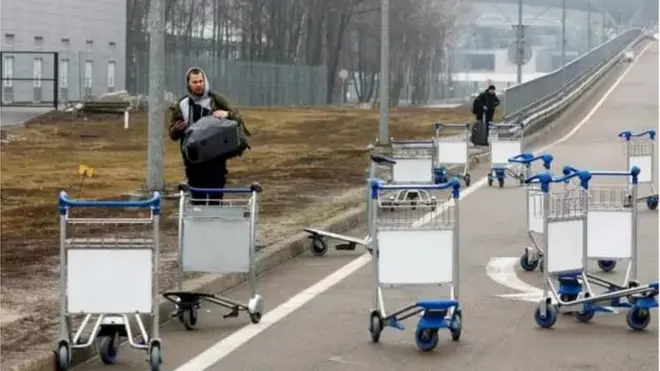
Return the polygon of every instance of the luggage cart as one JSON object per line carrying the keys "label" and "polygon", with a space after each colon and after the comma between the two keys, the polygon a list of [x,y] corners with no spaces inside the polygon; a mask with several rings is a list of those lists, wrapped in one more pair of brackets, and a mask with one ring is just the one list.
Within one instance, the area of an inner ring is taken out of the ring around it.
{"label": "luggage cart", "polygon": [[[390,184],[405,184],[409,185],[422,184],[431,184],[438,183],[438,179],[434,175],[433,163],[436,153],[434,140],[426,141],[417,141],[413,140],[399,141],[392,140],[392,159]],[[437,203],[436,198],[426,189],[408,189],[398,190],[388,196],[381,194],[379,198],[379,205],[387,210],[395,211],[398,205],[408,204],[414,207],[416,204],[424,204],[430,206],[432,211],[434,211]]]}
{"label": "luggage cart", "polygon": [[[384,185],[376,179],[371,180],[371,194],[369,205],[372,211],[372,222],[368,227],[373,252],[373,308],[370,314],[370,324],[369,329],[373,343],[378,341],[385,326],[403,330],[402,320],[421,314],[415,334],[416,343],[419,349],[429,352],[438,345],[438,330],[445,328],[449,330],[453,340],[459,341],[462,329],[462,316],[459,301],[459,207],[460,181],[455,177],[446,183],[434,185]],[[408,189],[419,187],[429,190],[452,189],[452,199],[440,206],[441,210],[429,213],[427,208],[422,207],[414,210],[408,205],[399,206],[397,213],[381,213],[377,202],[380,191]],[[391,313],[386,312],[383,288],[407,286],[436,286],[447,283],[449,287],[449,299],[421,300]]]}
{"label": "luggage cart", "polygon": [[[59,196],[60,230],[60,295],[59,338],[56,351],[56,363],[58,370],[69,370],[74,350],[98,345],[101,359],[106,365],[116,363],[121,338],[127,338],[130,347],[147,351],[148,370],[157,371],[161,367],[161,340],[159,336],[159,321],[158,301],[154,299],[159,292],[159,262],[160,258],[159,231],[160,197],[156,191],[151,199],[136,201],[99,201],[70,199],[63,190]],[[71,215],[72,209],[114,209],[120,216],[103,218]],[[141,216],[133,210],[128,217],[119,213],[126,208],[150,209],[149,216]],[[72,315],[84,315],[81,324],[74,330]],[[141,315],[149,315],[152,322],[150,331],[146,330]],[[97,229],[113,227],[113,232],[101,236]],[[134,318],[139,334],[132,333],[130,317]],[[91,330],[86,334],[88,325],[93,323]],[[136,334],[140,336],[140,341],[135,341]]]}
{"label": "luggage cart", "polygon": [[[649,194],[635,198],[637,202],[644,201],[649,209],[654,210],[658,207],[659,196],[654,184],[657,176],[657,154],[655,138],[656,134],[656,130],[650,130],[640,133],[634,134],[630,131],[620,132],[619,137],[625,139],[627,164],[627,168],[638,167],[641,171],[639,181],[639,185],[648,185],[650,189]],[[643,140],[647,135],[650,140]]]}
{"label": "luggage cart", "polygon": [[511,124],[503,123],[501,124],[489,124],[490,131],[489,134],[489,149],[491,161],[491,167],[487,177],[488,185],[491,186],[496,178],[500,188],[504,188],[505,178],[509,176],[517,180],[519,184],[523,184],[525,179],[524,174],[524,169],[519,166],[511,166],[517,163],[511,164],[509,159],[521,153],[523,140],[523,123],[513,123]]}
{"label": "luggage cart", "polygon": [[[537,174],[527,179],[526,183],[537,183],[543,195],[543,215],[545,246],[543,265],[543,297],[535,311],[534,318],[539,327],[550,328],[555,324],[560,311],[574,313],[577,320],[581,322],[589,322],[597,312],[616,312],[612,307],[602,305],[611,303],[615,299],[627,299],[631,305],[626,319],[630,328],[641,331],[650,323],[650,308],[657,308],[658,282],[653,282],[646,285],[619,289],[600,294],[594,293],[590,284],[591,280],[586,273],[589,234],[588,229],[589,185],[592,175],[589,171],[576,171],[555,179],[549,172]],[[568,192],[550,193],[550,184],[564,182],[577,176],[581,186]],[[621,176],[629,176],[636,180],[640,168],[634,168],[629,172],[598,172],[598,175]],[[558,281],[559,288],[555,288],[554,280]]]}
{"label": "luggage cart", "polygon": [[[538,186],[534,184],[528,184],[526,187],[527,232],[531,245],[526,247],[520,258],[520,264],[523,269],[527,271],[532,271],[538,267],[542,267],[541,263],[543,254],[540,242],[536,240],[544,233],[542,216],[541,212],[542,208],[542,194]],[[540,160],[545,171],[549,171],[554,157],[550,154],[543,154],[535,156],[531,153],[527,152],[510,158],[509,162],[518,164],[523,167],[523,171],[527,178],[531,177],[533,173],[531,168],[532,164]]]}
{"label": "luggage cart", "polygon": [[[328,249],[327,239],[330,239],[342,241],[342,243],[337,245],[336,249],[340,251],[354,251],[358,245],[366,247],[369,252],[371,249],[368,245],[367,238],[363,239],[326,231],[315,228],[304,228],[304,231],[310,234],[309,238],[312,240],[310,251],[316,256],[323,256],[327,253]],[[371,153],[369,157],[370,161],[368,172],[368,179],[375,177],[378,166],[394,165],[396,162],[392,159],[382,155]],[[365,200],[369,200],[371,193],[370,187],[366,187],[366,193]],[[367,205],[366,216],[369,223],[371,210]]]}
{"label": "luggage cart", "polygon": [[[256,236],[259,207],[259,195],[262,191],[262,187],[256,183],[246,188],[203,189],[190,187],[186,184],[180,184],[178,228],[179,228],[178,242],[179,246],[178,263],[179,267],[178,290],[163,293],[163,297],[175,304],[173,316],[179,319],[187,330],[194,329],[198,321],[198,311],[201,307],[202,302],[208,302],[231,310],[222,318],[233,318],[238,316],[240,311],[247,311],[252,324],[259,323],[263,312],[263,298],[257,293],[256,282]],[[219,294],[183,291],[183,281],[185,272],[222,274],[233,273],[248,273],[249,296],[247,303],[243,303]],[[232,195],[232,200],[225,197],[220,201],[211,201],[204,199],[193,199],[193,194],[221,194],[225,196]],[[246,198],[240,198],[235,195],[250,195]]]}
{"label": "luggage cart", "polygon": [[[459,124],[435,123],[436,145],[437,161],[434,169],[435,183],[444,183],[448,181],[450,177],[455,176],[462,180],[467,188],[471,183],[471,177],[469,172],[471,164],[468,145],[470,138],[470,124]],[[463,132],[459,134],[451,136],[443,136],[443,130],[462,130]],[[463,167],[463,171],[454,171],[449,168],[453,166]]]}

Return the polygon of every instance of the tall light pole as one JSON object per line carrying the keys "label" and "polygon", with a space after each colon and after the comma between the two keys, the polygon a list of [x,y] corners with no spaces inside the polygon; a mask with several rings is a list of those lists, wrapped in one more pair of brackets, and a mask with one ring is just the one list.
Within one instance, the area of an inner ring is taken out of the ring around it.
{"label": "tall light pole", "polygon": [[390,93],[389,84],[389,59],[390,55],[389,40],[389,7],[390,5],[389,0],[381,0],[381,37],[380,41],[381,51],[381,57],[379,85],[379,99],[380,107],[378,143],[384,145],[389,144],[389,97]]}
{"label": "tall light pole", "polygon": [[517,47],[517,58],[516,62],[517,84],[522,84],[522,73],[523,51],[523,31],[523,0],[518,0],[518,20],[516,37]]}
{"label": "tall light pole", "polygon": [[562,27],[561,52],[562,56],[561,61],[562,59],[562,91],[566,83],[565,69],[566,63],[566,41],[567,43],[566,36],[566,0],[562,0],[562,21],[561,19]]}
{"label": "tall light pole", "polygon": [[165,32],[163,0],[151,0],[149,11],[149,69],[148,114],[148,138],[147,173],[147,190],[152,191],[164,191],[164,88]]}

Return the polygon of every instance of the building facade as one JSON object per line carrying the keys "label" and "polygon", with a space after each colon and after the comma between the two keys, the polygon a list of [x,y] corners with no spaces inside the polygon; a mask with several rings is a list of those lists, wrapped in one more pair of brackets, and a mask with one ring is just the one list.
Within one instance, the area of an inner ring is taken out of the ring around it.
{"label": "building facade", "polygon": [[61,102],[86,100],[110,92],[124,89],[125,79],[126,31],[126,0],[95,0],[91,1],[75,0],[1,0],[0,5],[0,45],[2,69],[2,104],[25,104],[53,103],[56,99]]}

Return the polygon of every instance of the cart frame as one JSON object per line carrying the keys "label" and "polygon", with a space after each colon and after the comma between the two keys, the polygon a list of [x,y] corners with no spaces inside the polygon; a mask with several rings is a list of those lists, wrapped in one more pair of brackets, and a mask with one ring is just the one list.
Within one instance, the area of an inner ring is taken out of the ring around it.
{"label": "cart frame", "polygon": [[[416,315],[421,315],[415,334],[416,345],[423,351],[430,351],[438,345],[438,330],[445,328],[449,330],[454,341],[460,340],[462,328],[462,316],[459,300],[459,216],[460,180],[456,177],[445,183],[428,185],[386,185],[375,179],[369,180],[371,195],[368,203],[372,213],[371,222],[368,226],[372,250],[374,258],[372,262],[373,273],[372,277],[374,289],[369,329],[373,342],[378,342],[384,327],[392,327],[400,330],[404,329],[401,321]],[[405,227],[399,224],[392,226],[383,221],[379,222],[379,193],[384,190],[404,190],[415,189],[436,190],[451,189],[452,198],[437,211],[424,214],[420,220],[406,220],[412,215],[406,210],[412,207],[408,205],[400,206],[402,214],[382,213],[394,217],[403,215]],[[412,304],[388,314],[385,308],[383,288],[410,286],[437,286],[441,284],[449,284],[449,299],[416,301]],[[396,253],[404,248],[394,239],[399,241],[402,234],[407,242],[416,237],[424,242],[406,245],[406,254]],[[419,273],[423,270],[419,265],[435,264],[441,262],[446,266],[424,267],[433,273]],[[412,246],[420,252],[427,255],[433,253],[432,257],[419,257],[407,248]],[[435,222],[431,228],[424,226]],[[406,275],[415,277],[405,278]]]}
{"label": "cart frame", "polygon": [[[487,176],[488,185],[491,186],[496,179],[500,188],[504,187],[506,177],[509,176],[517,180],[520,185],[524,184],[526,168],[519,163],[508,161],[513,157],[521,153],[523,148],[524,132],[524,123],[521,121],[513,123],[503,123],[499,124],[489,123],[489,137],[490,171]],[[508,130],[508,139],[501,138],[504,130]],[[514,131],[517,127],[520,130]]]}
{"label": "cart frame", "polygon": [[[103,201],[70,199],[63,190],[59,195],[60,233],[59,336],[56,352],[57,368],[62,371],[69,369],[74,349],[90,348],[98,339],[99,351],[103,364],[115,363],[121,336],[125,337],[130,347],[146,351],[150,371],[159,370],[161,362],[161,341],[159,333],[160,320],[158,306],[160,246],[159,216],[161,207],[160,194],[156,191],[150,199],[134,201]],[[67,225],[104,225],[142,225],[151,227],[152,238],[68,238]],[[105,209],[131,208],[150,209],[149,218],[113,218],[69,217],[69,211],[74,208]],[[84,314],[83,321],[74,332],[71,314]],[[140,315],[149,315],[151,320],[151,328],[148,332]],[[140,333],[133,335],[129,314],[133,317]],[[107,270],[118,266],[125,269],[119,276]],[[94,317],[92,328],[87,339],[82,338]],[[141,336],[140,343],[133,340],[137,334]]]}
{"label": "cart frame", "polygon": [[[190,187],[187,183],[179,185],[178,244],[178,271],[177,290],[163,293],[163,297],[176,305],[172,316],[178,318],[187,330],[194,329],[198,321],[198,313],[203,301],[214,304],[231,310],[222,318],[236,318],[240,311],[246,311],[252,323],[256,324],[260,322],[263,312],[263,298],[257,292],[256,237],[259,208],[259,195],[263,190],[262,186],[254,182],[250,187],[211,189]],[[184,274],[189,272],[219,274],[243,273],[248,275],[249,297],[246,303],[235,300],[218,293],[190,292],[183,289]],[[250,195],[248,199],[234,200],[208,200],[209,195],[242,195]],[[192,199],[193,194],[207,194],[207,199]],[[217,242],[231,240],[230,245]],[[212,238],[208,237],[215,234],[220,234]]]}
{"label": "cart frame", "polygon": [[[649,309],[657,307],[658,282],[627,288],[617,288],[601,294],[595,294],[590,285],[592,281],[586,272],[588,251],[588,234],[589,184],[592,177],[592,172],[581,170],[574,171],[564,168],[564,176],[555,179],[549,172],[537,174],[527,179],[526,184],[538,184],[543,194],[543,215],[545,247],[543,263],[543,297],[535,311],[535,321],[541,328],[549,328],[555,325],[559,311],[573,313],[579,322],[589,322],[597,312],[617,312],[611,307],[602,304],[610,304],[614,300],[626,299],[630,303],[627,317],[628,325],[632,328],[638,330],[645,328],[650,321]],[[576,189],[550,194],[550,183],[564,183],[573,178],[578,178],[581,186]],[[628,172],[593,172],[593,174],[603,176],[619,176],[632,177],[632,182],[636,184],[640,169],[635,167]],[[558,258],[554,250],[560,251],[563,258]],[[580,250],[578,256],[572,256],[576,249]],[[558,289],[553,282],[555,279],[560,283]]]}
{"label": "cart frame", "polygon": [[[617,136],[625,140],[626,162],[627,168],[637,167],[641,169],[642,178],[638,180],[640,185],[648,185],[650,189],[648,194],[641,196],[633,197],[631,194],[630,198],[640,202],[644,201],[649,209],[653,210],[657,209],[659,197],[654,183],[657,179],[657,151],[655,139],[656,135],[656,130],[647,130],[647,131],[634,134],[630,131],[623,131]],[[631,180],[628,178],[628,184],[631,185]],[[648,136],[649,140],[643,140]]]}
{"label": "cart frame", "polygon": [[[469,172],[472,164],[469,154],[469,150],[471,123],[463,124],[442,123],[438,122],[434,124],[436,149],[437,156],[434,170],[435,183],[445,183],[449,181],[451,177],[457,177],[462,180],[466,187],[470,186],[471,182],[471,176]],[[464,129],[463,133],[446,137],[441,135],[443,129]],[[451,169],[452,166],[462,167],[463,171],[456,171]]]}

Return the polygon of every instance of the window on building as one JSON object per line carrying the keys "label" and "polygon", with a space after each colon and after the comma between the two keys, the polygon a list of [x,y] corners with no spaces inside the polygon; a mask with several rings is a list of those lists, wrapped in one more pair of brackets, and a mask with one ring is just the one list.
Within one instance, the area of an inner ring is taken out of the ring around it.
{"label": "window on building", "polygon": [[6,87],[12,87],[13,85],[13,80],[14,64],[14,57],[12,56],[4,56],[3,61],[3,72],[2,70],[3,78],[3,86]]}
{"label": "window on building", "polygon": [[93,40],[87,40],[86,43],[86,51],[88,52],[92,52],[93,46]]}
{"label": "window on building", "polygon": [[61,42],[63,49],[68,50],[70,46],[70,39],[68,38],[61,38]]}
{"label": "window on building", "polygon": [[62,59],[60,62],[59,74],[60,78],[59,87],[64,89],[68,88],[68,82],[69,64],[69,60],[67,59]]}
{"label": "window on building", "polygon": [[468,56],[468,62],[471,70],[476,71],[495,71],[495,58],[494,54],[472,54]]}
{"label": "window on building", "polygon": [[115,61],[109,61],[108,64],[108,71],[107,69],[108,77],[108,86],[109,90],[113,90],[115,87],[116,69],[116,65]]}
{"label": "window on building", "polygon": [[108,43],[109,50],[113,52],[116,50],[116,42],[112,41]]}
{"label": "window on building", "polygon": [[43,59],[41,58],[35,58],[33,64],[33,87],[37,88],[41,88],[42,84],[42,75]]}
{"label": "window on building", "polygon": [[93,61],[89,60],[88,59],[85,63],[84,74],[84,79],[83,83],[85,88],[91,89],[92,87],[93,73]]}
{"label": "window on building", "polygon": [[42,50],[43,48],[44,40],[42,36],[35,36],[34,39],[34,46],[36,50]]}
{"label": "window on building", "polygon": [[2,46],[10,48],[13,47],[15,39],[15,38],[14,34],[10,33],[5,33],[4,38],[4,45]]}

